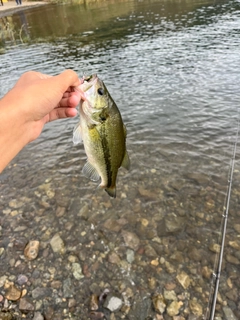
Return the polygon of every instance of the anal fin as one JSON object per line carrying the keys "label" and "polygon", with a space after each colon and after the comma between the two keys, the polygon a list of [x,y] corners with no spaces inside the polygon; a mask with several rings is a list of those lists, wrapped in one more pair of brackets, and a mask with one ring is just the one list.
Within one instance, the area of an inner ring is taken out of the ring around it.
{"label": "anal fin", "polygon": [[91,163],[87,162],[84,166],[82,170],[83,173],[85,177],[86,177],[93,181],[98,181],[100,178],[100,176],[97,171],[93,166]]}

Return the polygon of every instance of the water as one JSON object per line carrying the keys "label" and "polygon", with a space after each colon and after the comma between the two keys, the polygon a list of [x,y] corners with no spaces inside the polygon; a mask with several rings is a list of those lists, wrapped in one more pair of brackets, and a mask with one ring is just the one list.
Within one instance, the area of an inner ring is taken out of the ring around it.
{"label": "water", "polygon": [[[93,293],[100,294],[106,286],[112,291],[126,296],[125,309],[116,313],[116,318],[137,319],[157,315],[151,305],[151,296],[163,293],[166,303],[165,318],[173,319],[170,309],[172,300],[167,298],[166,288],[174,290],[179,305],[177,313],[185,319],[206,318],[211,296],[211,274],[216,268],[216,249],[213,245],[218,243],[228,181],[229,167],[238,121],[240,59],[239,52],[240,5],[238,1],[185,1],[115,1],[87,4],[50,5],[25,11],[0,19],[1,30],[8,23],[9,32],[2,33],[0,75],[0,96],[4,95],[14,84],[22,73],[32,69],[49,74],[56,74],[70,67],[80,75],[96,72],[104,81],[120,110],[128,131],[127,144],[131,160],[131,172],[120,170],[117,186],[117,199],[113,200],[82,176],[81,170],[86,160],[83,146],[72,146],[72,131],[78,119],[63,120],[46,125],[41,137],[21,151],[0,176],[2,238],[0,245],[6,249],[0,260],[1,273],[15,278],[20,272],[15,263],[20,259],[22,272],[29,276],[28,297],[34,298],[32,291],[43,284],[34,279],[33,268],[39,273],[42,282],[51,289],[51,281],[46,276],[50,267],[56,268],[54,279],[58,279],[64,284],[44,298],[37,297],[40,312],[46,313],[51,308],[64,319],[71,317],[88,319],[89,309],[88,297]],[[238,206],[239,198],[238,182],[240,177],[239,154],[237,150],[225,252],[216,314],[227,320],[229,308],[235,313],[236,319],[240,317],[238,267],[240,259],[239,250],[240,218]],[[38,260],[28,264],[21,260],[21,254],[14,246],[14,240],[24,236],[27,240],[40,239],[41,248]],[[64,256],[52,253],[49,242],[56,233],[60,234],[67,248]],[[78,283],[72,274],[72,258],[79,262],[84,272],[84,278]],[[131,247],[127,242],[125,231],[135,235],[139,242]],[[192,281],[185,287],[177,280],[184,271]],[[65,279],[72,280],[72,291],[69,297],[64,288]],[[68,301],[74,297],[78,304],[70,309]],[[10,201],[16,199],[19,208],[12,208]],[[141,315],[137,315],[137,309],[141,310]]]}

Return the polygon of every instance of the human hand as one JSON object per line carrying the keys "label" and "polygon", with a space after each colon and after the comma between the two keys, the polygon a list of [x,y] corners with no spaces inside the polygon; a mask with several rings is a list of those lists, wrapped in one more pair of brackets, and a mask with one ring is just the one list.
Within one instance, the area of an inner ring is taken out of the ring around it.
{"label": "human hand", "polygon": [[23,101],[24,102],[22,106],[20,105],[24,120],[30,125],[33,130],[32,133],[32,137],[30,137],[30,141],[36,139],[40,134],[45,123],[58,119],[69,117],[74,117],[77,113],[76,107],[81,99],[81,93],[78,91],[73,91],[73,87],[77,86],[82,83],[75,72],[71,70],[67,70],[56,76],[51,76],[37,72],[31,71],[23,74],[17,82],[12,90],[18,97],[18,101]]}
{"label": "human hand", "polygon": [[76,108],[81,98],[84,99],[84,95],[79,88],[74,91],[74,87],[80,86],[81,82],[75,72],[71,70],[67,70],[56,76],[50,76],[32,71],[23,74],[12,89],[0,100],[0,173],[4,168],[25,145],[34,140],[39,136],[46,122],[68,117],[74,117],[77,113]]}

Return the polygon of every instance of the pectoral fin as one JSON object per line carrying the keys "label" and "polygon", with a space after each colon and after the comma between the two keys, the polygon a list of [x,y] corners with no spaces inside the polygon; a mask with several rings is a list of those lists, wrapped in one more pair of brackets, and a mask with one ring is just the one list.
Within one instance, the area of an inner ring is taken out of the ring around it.
{"label": "pectoral fin", "polygon": [[74,127],[73,134],[73,143],[74,145],[78,144],[82,142],[81,132],[81,128],[80,124],[78,124]]}
{"label": "pectoral fin", "polygon": [[85,177],[86,177],[93,181],[97,181],[101,178],[100,177],[96,169],[88,162],[84,165],[84,166],[82,170],[83,173]]}
{"label": "pectoral fin", "polygon": [[125,153],[121,166],[126,169],[129,170],[130,168],[130,161],[127,151],[125,151]]}

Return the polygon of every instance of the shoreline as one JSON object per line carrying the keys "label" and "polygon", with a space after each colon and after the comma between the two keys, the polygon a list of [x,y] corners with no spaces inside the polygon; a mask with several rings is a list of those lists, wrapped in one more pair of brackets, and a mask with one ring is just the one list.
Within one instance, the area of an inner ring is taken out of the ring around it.
{"label": "shoreline", "polygon": [[15,1],[7,1],[9,2],[4,2],[4,6],[0,6],[0,18],[6,16],[11,15],[17,12],[29,9],[35,7],[43,6],[48,4],[48,2],[32,1],[24,1],[23,0],[22,5],[17,5]]}

